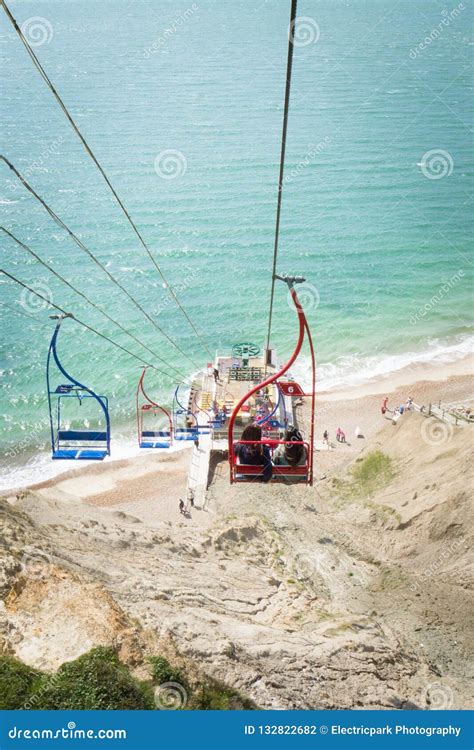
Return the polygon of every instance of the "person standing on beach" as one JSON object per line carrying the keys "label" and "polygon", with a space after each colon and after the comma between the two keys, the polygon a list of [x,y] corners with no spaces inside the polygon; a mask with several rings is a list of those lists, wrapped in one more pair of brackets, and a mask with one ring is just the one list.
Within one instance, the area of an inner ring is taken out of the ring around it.
{"label": "person standing on beach", "polygon": [[388,397],[385,397],[382,403],[381,410],[382,415],[386,415],[385,414],[388,408]]}
{"label": "person standing on beach", "polygon": [[327,445],[329,451],[329,434],[327,430],[325,430],[323,434],[323,443],[324,441]]}

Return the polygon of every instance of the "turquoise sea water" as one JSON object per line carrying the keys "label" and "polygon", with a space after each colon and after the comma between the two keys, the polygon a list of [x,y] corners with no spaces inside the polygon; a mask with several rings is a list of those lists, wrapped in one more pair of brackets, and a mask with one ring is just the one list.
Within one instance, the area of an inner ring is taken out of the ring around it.
{"label": "turquoise sea water", "polygon": [[[304,299],[314,334],[321,387],[340,386],[397,368],[416,359],[454,359],[469,350],[472,316],[472,256],[469,245],[472,184],[472,1],[448,6],[437,0],[299,1],[281,231],[279,271],[306,275]],[[9,6],[93,148],[190,316],[198,325],[211,351],[227,352],[232,343],[245,339],[264,345],[269,296],[283,102],[289,4],[284,0],[222,2],[91,0],[12,0]],[[210,359],[173,303],[161,280],[2,12],[1,19],[2,150],[61,217],[198,366]],[[2,447],[15,453],[10,465],[23,462],[47,442],[44,366],[52,326],[45,305],[2,278]],[[3,163],[0,167],[0,206],[3,224],[98,304],[186,375],[194,366],[169,344],[12,177]],[[71,373],[110,397],[115,435],[131,441],[139,364],[71,322],[64,323],[59,348]],[[150,355],[59,282],[8,238],[1,236],[2,266],[60,305],[145,358]],[[277,291],[272,340],[281,358],[291,350],[296,330],[283,288]],[[168,401],[173,380],[152,373],[149,390]],[[162,162],[168,150],[176,164]]]}

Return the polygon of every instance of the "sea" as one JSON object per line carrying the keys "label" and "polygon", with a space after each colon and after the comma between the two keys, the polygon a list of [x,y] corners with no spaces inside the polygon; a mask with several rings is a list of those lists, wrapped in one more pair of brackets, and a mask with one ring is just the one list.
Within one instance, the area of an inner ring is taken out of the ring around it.
{"label": "sea", "polygon": [[[2,152],[105,269],[100,268],[20,182],[4,162],[0,162],[0,223],[94,304],[94,308],[6,234],[0,231],[2,267],[32,291],[1,275],[1,412],[2,488],[39,480],[71,465],[50,460],[45,364],[58,306],[136,355],[136,359],[70,318],[63,322],[57,348],[63,365],[73,376],[110,400],[113,457],[137,454],[135,431],[135,392],[143,360],[162,369],[147,371],[147,392],[169,406],[176,385],[240,341],[265,346],[272,270],[290,10],[290,0],[135,0],[7,0],[7,5],[119,195],[162,273],[154,265],[25,49],[4,10],[0,9]],[[411,363],[452,362],[472,351],[472,102],[473,4],[434,0],[300,0],[293,32],[295,40],[277,271],[304,276],[300,291],[317,350],[317,390],[338,390],[395,372]],[[292,350],[297,335],[296,319],[284,284],[277,282],[271,341],[282,361]],[[88,404],[72,402],[67,418],[81,427],[97,424]],[[303,381],[309,376],[306,351],[296,370]],[[103,310],[135,339],[102,314]],[[178,298],[194,328],[174,300]],[[106,271],[129,293],[115,285]]]}

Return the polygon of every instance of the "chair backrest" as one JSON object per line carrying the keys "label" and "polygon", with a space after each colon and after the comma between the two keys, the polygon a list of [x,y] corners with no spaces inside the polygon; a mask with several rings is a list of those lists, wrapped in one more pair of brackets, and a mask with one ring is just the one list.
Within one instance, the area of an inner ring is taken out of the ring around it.
{"label": "chair backrest", "polygon": [[107,442],[107,432],[101,431],[100,432],[92,430],[58,430],[58,441],[67,443],[72,442],[83,442],[87,443],[94,442],[101,442],[99,441]]}
{"label": "chair backrest", "polygon": [[[292,478],[292,482],[301,482],[309,483],[310,479],[309,458],[309,444],[304,441],[288,441],[267,439],[259,441],[235,441],[233,445],[234,450],[237,445],[258,445],[267,446],[272,452],[279,445],[294,445],[296,444],[304,446],[306,450],[306,458],[304,463],[295,466],[279,464],[273,464],[271,482],[285,481],[285,478]],[[262,464],[242,464],[238,462],[238,458],[234,451],[232,464],[232,480],[235,482],[240,482],[257,477],[262,476],[265,468]]]}

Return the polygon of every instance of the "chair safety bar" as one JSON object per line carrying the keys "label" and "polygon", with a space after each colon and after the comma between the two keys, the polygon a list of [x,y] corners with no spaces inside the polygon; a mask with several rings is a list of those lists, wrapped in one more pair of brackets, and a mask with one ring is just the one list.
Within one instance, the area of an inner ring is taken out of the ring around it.
{"label": "chair safety bar", "polygon": [[[234,441],[234,456],[236,446],[241,445],[259,445],[266,446],[273,450],[277,445],[302,445],[306,450],[306,461],[302,464],[291,466],[293,465],[272,464],[272,477],[270,481],[278,481],[287,477],[292,477],[301,478],[297,481],[306,481],[310,470],[309,461],[309,444],[305,441],[288,441],[268,439],[259,441]],[[246,464],[238,463],[238,457],[235,456],[236,460],[233,466],[233,482],[239,482],[246,481],[247,477],[263,476],[265,466],[262,465]]]}

